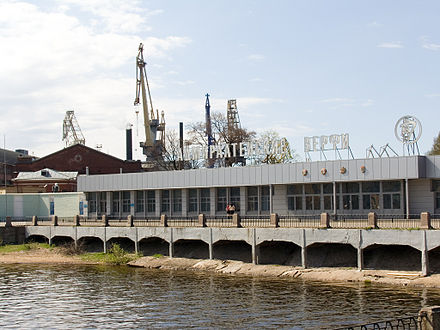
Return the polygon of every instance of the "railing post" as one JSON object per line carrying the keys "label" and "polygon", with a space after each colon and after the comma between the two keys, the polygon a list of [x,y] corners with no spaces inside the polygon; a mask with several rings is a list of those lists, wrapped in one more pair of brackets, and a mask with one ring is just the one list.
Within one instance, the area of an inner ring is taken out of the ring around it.
{"label": "railing post", "polygon": [[425,307],[423,308],[419,311],[418,317],[421,327],[422,330],[436,330],[440,329],[440,306],[433,306],[429,307]]}
{"label": "railing post", "polygon": [[168,227],[167,219],[167,215],[166,214],[162,214],[160,218],[160,226],[164,227]]}
{"label": "railing post", "polygon": [[271,213],[270,216],[270,226],[273,227],[279,227],[279,217],[277,213]]}
{"label": "railing post", "polygon": [[55,215],[53,215],[52,218],[52,225],[54,226],[58,226],[58,217]]}
{"label": "railing post", "polygon": [[377,228],[377,214],[374,212],[369,212],[368,215],[368,227],[375,229]]}
{"label": "railing post", "polygon": [[234,213],[232,216],[232,223],[233,227],[237,227],[237,228],[241,227],[241,223],[239,214],[238,213]]}
{"label": "railing post", "polygon": [[133,227],[134,225],[134,220],[133,215],[128,215],[127,218],[127,226],[129,227]]}
{"label": "railing post", "polygon": [[9,216],[7,216],[6,219],[5,223],[5,227],[12,227],[11,217]]}
{"label": "railing post", "polygon": [[37,216],[33,216],[32,219],[32,226],[38,226],[38,217]]}
{"label": "railing post", "polygon": [[198,217],[198,221],[199,227],[206,227],[206,218],[205,214],[199,214]]}
{"label": "railing post", "polygon": [[75,215],[73,218],[73,226],[79,226],[80,224],[80,219],[79,215]]}
{"label": "railing post", "polygon": [[329,213],[323,212],[325,213],[321,213],[320,220],[320,228],[329,228],[330,226],[330,218]]}
{"label": "railing post", "polygon": [[422,212],[420,216],[420,221],[421,219],[420,225],[420,229],[431,229],[431,220],[430,213],[428,212]]}
{"label": "railing post", "polygon": [[109,224],[107,215],[105,214],[103,215],[102,216],[102,220],[104,227],[108,227]]}

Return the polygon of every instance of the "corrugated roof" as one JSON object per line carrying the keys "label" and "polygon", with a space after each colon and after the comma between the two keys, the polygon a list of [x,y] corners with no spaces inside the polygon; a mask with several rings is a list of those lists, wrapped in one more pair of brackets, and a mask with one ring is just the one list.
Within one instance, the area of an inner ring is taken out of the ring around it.
{"label": "corrugated roof", "polygon": [[78,172],[67,172],[57,171],[47,168],[33,172],[20,172],[16,178],[12,181],[33,180],[56,181],[74,180],[77,178]]}

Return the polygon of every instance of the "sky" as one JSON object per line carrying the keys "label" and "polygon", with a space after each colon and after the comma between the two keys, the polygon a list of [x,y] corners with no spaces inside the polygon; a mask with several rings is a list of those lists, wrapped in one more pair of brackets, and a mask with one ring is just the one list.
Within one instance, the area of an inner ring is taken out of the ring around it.
{"label": "sky", "polygon": [[[95,0],[23,1],[0,0],[0,129],[6,149],[27,149],[31,154],[41,157],[63,148],[62,133],[65,111],[74,110],[88,147],[102,146],[102,151],[125,159],[125,130],[128,124],[133,124],[134,145],[145,139],[142,115],[136,118],[134,105],[136,78],[135,60],[140,42],[144,43],[144,52],[154,108],[165,111],[166,128],[177,130],[181,121],[187,128],[189,123],[204,120],[205,93],[210,93],[211,110],[226,113],[227,99],[236,99],[242,126],[259,133],[272,129],[287,139],[304,161],[304,137],[348,133],[352,152],[356,158],[365,158],[367,146],[373,145],[377,149],[388,143],[398,154],[402,155],[402,145],[394,135],[395,124],[402,116],[411,115],[420,119],[423,129],[418,145],[422,154],[428,152],[439,132],[440,86],[440,1],[425,1],[277,0],[273,1],[253,0],[186,0],[136,1]],[[136,147],[135,158],[141,159],[141,151]],[[314,161],[321,156],[316,152],[311,155]]]}

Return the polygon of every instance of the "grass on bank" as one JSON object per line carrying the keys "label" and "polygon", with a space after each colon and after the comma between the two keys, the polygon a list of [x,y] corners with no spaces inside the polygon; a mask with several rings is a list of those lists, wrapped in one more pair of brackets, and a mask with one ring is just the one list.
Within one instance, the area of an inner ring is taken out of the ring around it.
{"label": "grass on bank", "polygon": [[29,243],[13,245],[0,245],[0,253],[8,253],[26,251],[40,249],[53,249],[54,247],[46,243],[39,243],[31,242]]}
{"label": "grass on bank", "polygon": [[140,257],[140,255],[130,254],[126,251],[118,244],[113,244],[107,253],[91,253],[85,252],[81,246],[70,244],[56,247],[56,246],[45,243],[39,243],[31,242],[23,244],[18,244],[4,245],[0,241],[0,254],[12,253],[17,252],[34,250],[43,249],[47,249],[52,251],[56,251],[62,254],[70,256],[77,256],[86,261],[117,265],[123,265]]}

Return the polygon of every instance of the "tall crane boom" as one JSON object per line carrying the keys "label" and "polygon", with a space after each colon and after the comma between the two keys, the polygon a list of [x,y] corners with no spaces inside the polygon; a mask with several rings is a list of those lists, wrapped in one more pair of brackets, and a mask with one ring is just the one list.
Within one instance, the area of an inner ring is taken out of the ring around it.
{"label": "tall crane boom", "polygon": [[65,117],[63,121],[63,136],[62,140],[65,140],[66,147],[71,146],[77,144],[81,144],[85,145],[85,139],[80,128],[77,120],[72,109],[71,111],[66,111]]}
{"label": "tall crane boom", "polygon": [[[142,94],[142,102],[144,119],[145,135],[145,142],[141,142],[140,145],[143,149],[143,154],[147,156],[147,160],[153,160],[161,157],[164,149],[165,137],[165,124],[164,115],[162,111],[161,121],[159,123],[159,115],[158,111],[154,112],[149,84],[146,72],[146,62],[144,61],[143,50],[143,45],[141,42],[138,49],[138,54],[136,58],[136,97],[134,103],[135,106],[140,104],[140,99]],[[161,136],[159,140],[156,140],[157,131],[161,131]]]}

